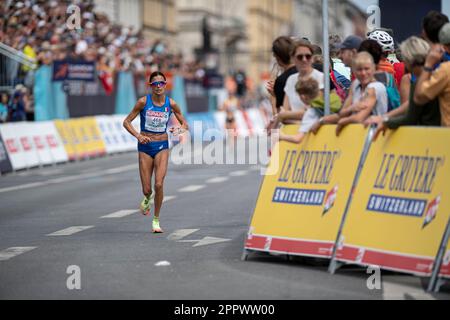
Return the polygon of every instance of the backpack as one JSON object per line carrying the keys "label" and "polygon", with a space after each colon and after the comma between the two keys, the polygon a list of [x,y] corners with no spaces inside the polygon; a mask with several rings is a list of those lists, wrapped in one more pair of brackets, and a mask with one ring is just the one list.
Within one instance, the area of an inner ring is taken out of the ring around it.
{"label": "backpack", "polygon": [[337,71],[332,70],[330,73],[330,78],[333,83],[335,87],[336,94],[338,95],[341,100],[341,101],[343,104],[348,94],[348,88],[345,88],[343,84],[339,83],[336,76]]}
{"label": "backpack", "polygon": [[384,84],[386,88],[386,91],[388,99],[388,112],[393,110],[399,107],[400,105],[400,95],[395,83],[394,77],[390,74],[385,72],[381,73],[375,75],[376,80]]}

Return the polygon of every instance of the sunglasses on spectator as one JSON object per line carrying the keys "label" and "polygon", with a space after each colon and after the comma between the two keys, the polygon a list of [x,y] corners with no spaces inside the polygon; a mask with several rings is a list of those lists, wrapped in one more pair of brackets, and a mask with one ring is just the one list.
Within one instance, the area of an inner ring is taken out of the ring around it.
{"label": "sunglasses on spectator", "polygon": [[151,87],[155,87],[159,88],[163,87],[168,83],[165,81],[154,81],[156,82],[151,82],[150,85]]}
{"label": "sunglasses on spectator", "polygon": [[312,56],[311,54],[307,54],[303,55],[304,54],[300,54],[295,56],[298,61],[302,61],[305,57],[307,59],[305,60],[309,60],[313,57]]}

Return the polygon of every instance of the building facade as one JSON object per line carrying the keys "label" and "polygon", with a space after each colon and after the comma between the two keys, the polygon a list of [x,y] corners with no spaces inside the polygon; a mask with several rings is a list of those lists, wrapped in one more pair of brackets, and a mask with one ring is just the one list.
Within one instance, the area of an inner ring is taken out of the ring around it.
{"label": "building facade", "polygon": [[205,16],[212,34],[211,42],[213,47],[218,50],[219,58],[219,70],[223,73],[228,74],[241,69],[246,71],[247,75],[254,81],[258,82],[263,74],[268,72],[272,61],[271,44],[275,37],[282,34],[289,34],[293,27],[292,18],[293,0],[178,0],[177,5],[179,29],[178,38],[178,43],[185,57],[195,59],[195,49],[202,47],[203,42],[202,35],[202,22]]}
{"label": "building facade", "polygon": [[176,42],[177,25],[176,0],[95,0],[96,10],[107,14],[110,20],[118,23],[126,27],[131,27],[135,30],[142,29],[145,35],[151,39],[165,38],[167,41]]}
{"label": "building facade", "polygon": [[[346,0],[329,0],[328,20],[329,26],[329,33],[338,35],[343,39],[347,36],[352,34],[364,37],[366,30],[366,14],[359,8],[350,1]],[[312,42],[321,46],[323,42],[322,35],[322,2],[315,0],[296,0],[294,4],[294,30],[293,35],[299,37],[306,37]]]}

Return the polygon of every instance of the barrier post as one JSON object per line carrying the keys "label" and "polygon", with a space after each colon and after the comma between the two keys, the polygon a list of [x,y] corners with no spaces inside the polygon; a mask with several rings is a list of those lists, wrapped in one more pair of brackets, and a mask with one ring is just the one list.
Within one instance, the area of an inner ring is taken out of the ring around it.
{"label": "barrier post", "polygon": [[323,64],[324,84],[324,97],[325,115],[330,115],[330,77],[328,76],[330,72],[329,48],[329,40],[328,7],[328,0],[322,0],[322,12],[323,44],[324,66]]}
{"label": "barrier post", "polygon": [[352,184],[351,191],[348,198],[341,221],[336,238],[332,253],[328,271],[332,274],[336,273],[335,272],[342,264],[336,260],[337,249],[341,242],[341,238],[342,232],[345,222],[353,197],[355,189],[357,185],[366,159],[370,149],[375,128],[372,126],[368,131],[366,139],[355,176]]}
{"label": "barrier post", "polygon": [[440,287],[444,281],[439,278],[439,274],[442,263],[446,249],[447,244],[450,237],[450,217],[447,224],[446,230],[443,235],[440,246],[438,251],[434,262],[432,274],[427,290],[429,292],[438,292]]}

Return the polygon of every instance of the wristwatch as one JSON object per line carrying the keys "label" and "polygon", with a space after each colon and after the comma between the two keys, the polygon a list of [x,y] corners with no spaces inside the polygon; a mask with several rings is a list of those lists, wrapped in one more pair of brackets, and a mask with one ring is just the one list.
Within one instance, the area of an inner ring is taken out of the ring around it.
{"label": "wristwatch", "polygon": [[387,123],[389,121],[389,117],[386,115],[384,115],[382,119],[383,123]]}
{"label": "wristwatch", "polygon": [[433,72],[434,69],[431,67],[424,66],[423,69],[424,71],[429,72]]}
{"label": "wristwatch", "polygon": [[319,124],[322,125],[324,124],[323,120],[324,120],[322,116],[319,120]]}

